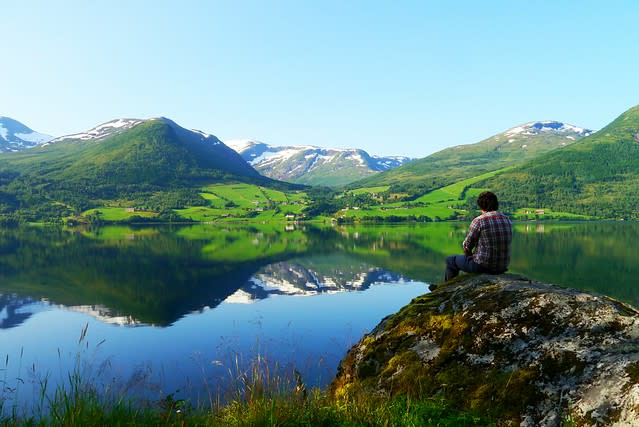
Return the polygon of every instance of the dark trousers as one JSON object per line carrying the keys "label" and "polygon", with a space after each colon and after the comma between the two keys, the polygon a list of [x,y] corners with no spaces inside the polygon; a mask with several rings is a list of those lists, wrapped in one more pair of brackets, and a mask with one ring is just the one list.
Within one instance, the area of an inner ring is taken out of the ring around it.
{"label": "dark trousers", "polygon": [[449,280],[453,278],[458,276],[459,272],[462,271],[469,273],[488,273],[489,271],[481,265],[474,262],[472,256],[460,255],[454,255],[447,257],[446,266],[445,280]]}

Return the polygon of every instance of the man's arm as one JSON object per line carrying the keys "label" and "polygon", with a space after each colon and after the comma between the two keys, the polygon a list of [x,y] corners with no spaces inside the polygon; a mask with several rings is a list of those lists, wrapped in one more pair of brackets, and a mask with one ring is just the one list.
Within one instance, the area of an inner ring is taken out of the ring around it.
{"label": "man's arm", "polygon": [[472,252],[476,245],[479,239],[480,229],[479,224],[479,220],[478,222],[476,217],[471,223],[466,237],[462,244],[465,255],[470,256],[472,255]]}

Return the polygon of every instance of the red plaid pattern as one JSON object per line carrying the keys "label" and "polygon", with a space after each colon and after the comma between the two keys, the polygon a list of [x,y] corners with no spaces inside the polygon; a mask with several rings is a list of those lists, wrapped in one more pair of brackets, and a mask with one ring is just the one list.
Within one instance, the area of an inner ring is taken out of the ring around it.
{"label": "red plaid pattern", "polygon": [[466,254],[471,254],[474,248],[473,260],[478,264],[493,272],[499,273],[507,270],[510,260],[510,250],[512,238],[512,224],[509,218],[505,215],[497,211],[486,212],[476,218],[471,222],[467,236],[463,243],[463,249]]}

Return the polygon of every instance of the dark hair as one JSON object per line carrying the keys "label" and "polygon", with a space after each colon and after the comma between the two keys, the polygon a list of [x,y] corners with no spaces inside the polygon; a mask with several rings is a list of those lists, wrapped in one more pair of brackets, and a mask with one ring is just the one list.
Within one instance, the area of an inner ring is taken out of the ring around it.
{"label": "dark hair", "polygon": [[494,211],[498,210],[499,205],[497,197],[495,194],[489,191],[485,191],[480,194],[477,199],[477,203],[482,210],[487,212]]}

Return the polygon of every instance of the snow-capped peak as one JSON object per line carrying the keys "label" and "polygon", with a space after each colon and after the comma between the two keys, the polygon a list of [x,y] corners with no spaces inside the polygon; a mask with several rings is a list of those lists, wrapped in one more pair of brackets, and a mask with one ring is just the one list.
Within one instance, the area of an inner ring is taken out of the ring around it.
{"label": "snow-capped peak", "polygon": [[526,135],[535,135],[544,132],[567,133],[574,133],[583,137],[588,136],[594,132],[592,130],[586,129],[569,124],[556,121],[538,121],[534,122],[529,122],[519,126],[510,129],[505,132],[505,136]]}
{"label": "snow-capped peak", "polygon": [[223,143],[237,152],[240,153],[254,146],[260,144],[264,144],[261,142],[256,140],[248,139],[234,139],[225,141]]}
{"label": "snow-capped peak", "polygon": [[58,141],[71,139],[78,140],[98,140],[129,129],[143,122],[143,120],[135,119],[125,119],[121,118],[104,123],[85,132],[63,136],[50,141],[53,143]]}
{"label": "snow-capped peak", "polygon": [[390,157],[370,156],[365,150],[354,148],[324,148],[312,145],[294,146],[274,146],[252,139],[236,139],[224,141],[226,145],[241,155],[243,159],[265,176],[276,179],[300,183],[307,183],[327,185],[332,185],[348,183],[368,175],[397,167],[411,159],[399,156]]}
{"label": "snow-capped peak", "polygon": [[54,137],[34,131],[21,123],[8,117],[0,116],[0,151],[7,151],[12,152],[19,151],[23,149],[30,148],[50,141]]}
{"label": "snow-capped peak", "polygon": [[208,138],[212,136],[212,135],[207,133],[200,130],[195,129],[191,129],[191,131],[200,135],[204,137],[204,138]]}

